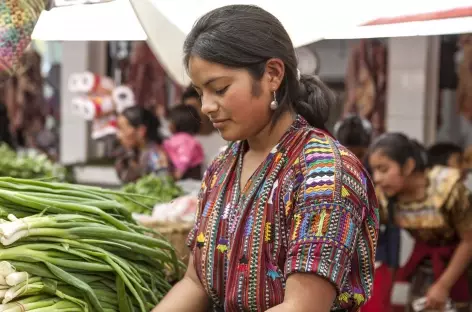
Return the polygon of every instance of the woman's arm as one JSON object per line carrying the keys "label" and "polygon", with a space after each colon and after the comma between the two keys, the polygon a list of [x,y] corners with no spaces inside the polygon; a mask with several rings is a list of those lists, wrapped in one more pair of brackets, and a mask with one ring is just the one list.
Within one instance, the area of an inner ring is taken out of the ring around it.
{"label": "woman's arm", "polygon": [[325,279],[314,274],[308,273],[296,273],[289,276],[286,286],[285,297],[283,303],[268,310],[267,312],[329,312],[336,297],[336,291],[335,286]]}
{"label": "woman's arm", "polygon": [[446,269],[441,276],[437,283],[444,285],[447,289],[451,289],[452,287],[468,267],[472,259],[472,231],[468,231],[467,233],[463,233],[462,239],[454,253]]}
{"label": "woman's arm", "polygon": [[446,269],[441,276],[431,287],[428,291],[426,307],[433,308],[442,308],[448,299],[451,289],[460,277],[468,267],[472,259],[472,230],[462,234],[462,239],[454,253]]}
{"label": "woman's arm", "polygon": [[152,312],[204,312],[208,311],[209,305],[209,299],[197,276],[194,265],[193,257],[190,257],[187,271],[183,279],[172,288],[172,289]]}
{"label": "woman's arm", "polygon": [[460,235],[462,239],[455,251],[446,269],[438,280],[430,288],[426,296],[427,299],[426,308],[443,308],[450,295],[451,289],[468,267],[472,259],[472,229]]}

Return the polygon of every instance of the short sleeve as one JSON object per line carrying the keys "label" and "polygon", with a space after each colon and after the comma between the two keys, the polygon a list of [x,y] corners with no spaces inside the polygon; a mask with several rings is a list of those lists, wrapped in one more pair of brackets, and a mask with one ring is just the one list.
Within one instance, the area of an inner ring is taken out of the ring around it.
{"label": "short sleeve", "polygon": [[296,203],[287,217],[288,237],[288,251],[285,267],[286,276],[295,273],[313,273],[331,282],[336,288],[338,293],[337,306],[358,306],[367,300],[371,293],[378,229],[379,225],[377,203],[374,189],[367,174],[358,160],[348,154],[339,159],[332,159],[328,161],[326,157],[307,164],[304,173],[302,182],[298,189]]}
{"label": "short sleeve", "polygon": [[460,233],[472,230],[472,195],[470,192],[462,182],[458,182],[453,188],[449,197],[446,203],[446,208],[450,217],[451,222],[454,228]]}

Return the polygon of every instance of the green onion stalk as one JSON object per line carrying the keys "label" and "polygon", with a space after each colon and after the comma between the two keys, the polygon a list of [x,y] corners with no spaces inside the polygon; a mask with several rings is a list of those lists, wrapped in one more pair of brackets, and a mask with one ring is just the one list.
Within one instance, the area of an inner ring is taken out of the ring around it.
{"label": "green onion stalk", "polygon": [[146,312],[151,310],[171,288],[169,281],[181,277],[184,266],[177,258],[174,248],[165,240],[149,234],[156,234],[136,223],[128,210],[117,198],[131,197],[139,203],[140,196],[107,190],[95,187],[43,181],[8,178],[0,178],[0,302],[0,312],[32,311],[37,312],[83,312]]}

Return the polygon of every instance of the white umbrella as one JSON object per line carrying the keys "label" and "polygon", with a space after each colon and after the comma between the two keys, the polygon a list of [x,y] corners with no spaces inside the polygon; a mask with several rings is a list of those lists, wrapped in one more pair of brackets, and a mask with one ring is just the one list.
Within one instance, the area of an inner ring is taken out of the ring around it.
{"label": "white umbrella", "polygon": [[128,0],[114,0],[101,3],[87,4],[78,4],[54,8],[49,11],[43,11],[33,31],[32,38],[36,40],[51,41],[115,41],[119,40],[130,41],[140,41],[148,39]]}
{"label": "white umbrella", "polygon": [[381,3],[371,2],[370,9],[369,18],[364,20],[361,24],[339,29],[334,29],[325,35],[325,39],[344,39],[367,38],[395,37],[440,35],[451,34],[458,34],[472,32],[472,6],[470,0],[432,0],[425,2],[406,0],[398,0],[394,2]]}
{"label": "white umbrella", "polygon": [[296,0],[286,1],[263,0],[253,1],[207,0],[130,0],[141,23],[148,36],[148,42],[156,55],[169,74],[178,82],[183,85],[187,84],[189,81],[182,62],[182,48],[185,38],[198,18],[213,9],[230,4],[255,4],[267,10],[276,16],[286,28],[296,48],[323,39],[327,29],[338,28],[342,25],[355,25],[366,19],[362,13],[352,14],[359,5],[359,1],[335,0],[325,2],[321,4],[317,1]]}

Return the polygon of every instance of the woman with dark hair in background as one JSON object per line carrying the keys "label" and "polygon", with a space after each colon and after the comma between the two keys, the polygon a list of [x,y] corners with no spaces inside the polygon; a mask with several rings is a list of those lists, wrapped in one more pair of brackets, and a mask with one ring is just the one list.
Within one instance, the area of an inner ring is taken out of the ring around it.
{"label": "woman with dark hair in background", "polygon": [[[390,133],[381,136],[372,144],[369,154],[369,162],[373,172],[374,181],[379,188],[378,196],[380,204],[381,222],[387,226],[385,231],[381,233],[378,247],[381,261],[394,268],[398,265],[398,246],[391,245],[388,226],[392,224],[405,229],[416,239],[415,247],[409,261],[398,273],[398,279],[411,281],[412,285],[408,299],[408,311],[412,311],[412,305],[415,299],[420,306],[424,304],[422,311],[444,311],[445,305],[450,297],[457,311],[469,311],[469,291],[466,270],[472,258],[472,214],[471,197],[461,180],[460,170],[439,166],[427,169],[427,159],[425,149],[419,144],[398,133]],[[378,306],[384,311],[386,306]],[[425,301],[417,300],[425,297]]]}
{"label": "woman with dark hair in background", "polygon": [[156,116],[149,111],[139,106],[133,106],[123,111],[118,118],[118,138],[122,146],[122,151],[116,162],[116,169],[120,179],[124,182],[129,182],[134,181],[147,174],[151,173],[169,175],[169,164],[167,156],[162,146],[163,139],[159,131],[160,123]]}
{"label": "woman with dark hair in background", "polygon": [[154,312],[188,312],[219,311],[234,312],[238,311],[305,312],[356,311],[370,296],[378,227],[376,198],[372,184],[358,159],[324,130],[334,95],[318,78],[298,74],[295,51],[289,36],[277,18],[259,7],[246,5],[231,5],[214,10],[199,19],[187,37],[184,45],[185,63],[194,86],[202,100],[202,109],[225,140],[232,142],[211,164],[204,177],[197,210],[196,222],[188,241],[192,254],[186,275],[155,308]]}
{"label": "woman with dark hair in background", "polygon": [[372,126],[368,120],[364,119],[357,115],[351,115],[336,124],[334,130],[335,136],[340,143],[346,147],[355,155],[363,162],[371,142],[372,136]]}

